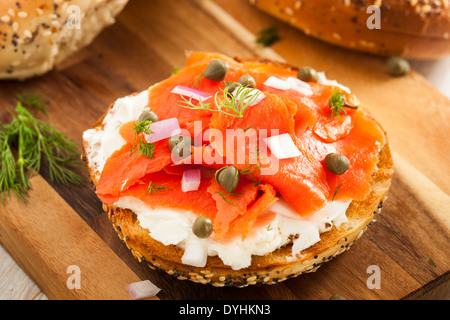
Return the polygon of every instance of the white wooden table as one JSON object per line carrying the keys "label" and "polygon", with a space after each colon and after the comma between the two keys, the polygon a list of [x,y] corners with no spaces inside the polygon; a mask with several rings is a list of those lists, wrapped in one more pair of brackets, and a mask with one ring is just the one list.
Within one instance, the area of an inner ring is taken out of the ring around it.
{"label": "white wooden table", "polygon": [[[0,300],[48,300],[46,296],[17,264],[7,252],[4,248],[0,246]],[[450,98],[450,57],[435,61],[412,61],[411,63],[414,69],[423,75],[444,94]],[[446,295],[450,300],[450,288],[448,285],[441,294]]]}

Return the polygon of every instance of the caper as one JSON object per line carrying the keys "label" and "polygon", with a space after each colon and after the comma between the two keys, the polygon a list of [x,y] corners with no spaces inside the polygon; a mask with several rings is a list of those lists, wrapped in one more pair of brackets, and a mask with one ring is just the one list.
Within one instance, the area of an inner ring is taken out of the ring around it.
{"label": "caper", "polygon": [[212,60],[206,69],[203,74],[204,77],[210,80],[217,82],[223,81],[225,78],[228,72],[228,67],[227,65],[224,61],[216,59]]}
{"label": "caper", "polygon": [[140,122],[149,121],[153,122],[158,122],[159,120],[158,116],[152,111],[147,109],[143,111],[139,117],[138,121]]}
{"label": "caper", "polygon": [[318,74],[316,70],[310,67],[306,66],[301,68],[298,70],[298,76],[297,74],[298,79],[299,79],[305,82],[317,82],[318,80]]}
{"label": "caper", "polygon": [[227,91],[228,94],[230,94],[230,98],[231,96],[236,89],[240,86],[241,86],[241,84],[237,82],[231,82],[227,83],[225,87]]}
{"label": "caper", "polygon": [[202,215],[199,215],[195,221],[192,228],[193,233],[198,237],[203,239],[207,238],[212,234],[213,230],[213,226],[212,221],[208,218]]}
{"label": "caper", "polygon": [[347,172],[350,166],[350,162],[347,157],[341,154],[334,153],[330,153],[325,157],[325,161],[324,162],[327,169],[333,174],[338,175],[342,175]]}
{"label": "caper", "polygon": [[174,136],[170,137],[168,141],[169,147],[173,154],[180,158],[185,158],[191,155],[191,145],[192,147],[194,141],[189,137],[188,136],[176,135],[178,136]]}
{"label": "caper", "polygon": [[254,78],[252,76],[248,75],[243,75],[238,81],[241,85],[250,88],[256,88],[256,82]]}
{"label": "caper", "polygon": [[405,59],[400,57],[391,57],[387,60],[386,65],[386,69],[389,75],[394,76],[402,76],[406,74],[411,70],[409,62]]}
{"label": "caper", "polygon": [[228,193],[231,193],[236,190],[237,187],[239,183],[240,179],[239,171],[233,166],[227,166],[229,167],[224,167],[217,171],[216,170],[215,178],[216,182]]}

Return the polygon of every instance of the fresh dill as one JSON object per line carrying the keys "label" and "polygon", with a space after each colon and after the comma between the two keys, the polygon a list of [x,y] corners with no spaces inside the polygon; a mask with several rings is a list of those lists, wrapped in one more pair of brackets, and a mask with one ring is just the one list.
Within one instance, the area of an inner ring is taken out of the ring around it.
{"label": "fresh dill", "polygon": [[248,175],[255,184],[255,187],[259,186],[262,182],[261,180],[257,180],[253,174],[256,172],[260,172],[261,174],[261,168],[259,164],[249,164],[249,165],[238,173],[241,175]]}
{"label": "fresh dill", "polygon": [[263,47],[269,47],[281,40],[281,38],[279,34],[277,26],[274,25],[267,28],[263,29],[259,31],[257,39],[256,38],[256,43],[262,46]]}
{"label": "fresh dill", "polygon": [[329,105],[332,112],[330,116],[331,117],[337,116],[339,118],[343,112],[345,115],[347,112],[344,108],[358,109],[358,107],[356,106],[349,105],[346,100],[345,95],[341,92],[334,91],[332,95],[329,99]]}
{"label": "fresh dill", "polygon": [[436,268],[437,268],[437,266],[431,257],[430,256],[428,263],[429,261],[429,264]]}
{"label": "fresh dill", "polygon": [[220,195],[226,203],[235,206],[237,206],[235,202],[227,198],[227,197],[231,196],[236,198],[237,199],[238,199],[238,195],[242,195],[242,193],[226,193],[223,191],[216,191],[216,193]]}
{"label": "fresh dill", "polygon": [[331,109],[332,113],[331,113],[330,117],[334,117],[335,116],[340,117],[341,113],[342,113],[346,114],[346,110],[344,109],[345,101],[345,97],[343,93],[334,91],[332,96],[329,99],[329,105]]}
{"label": "fresh dill", "polygon": [[65,134],[57,130],[50,124],[42,120],[36,119],[19,101],[16,106],[15,113],[11,112],[13,119],[9,124],[0,123],[0,157],[1,161],[0,174],[0,194],[4,205],[6,196],[10,196],[11,191],[21,200],[25,202],[30,188],[28,173],[31,169],[39,173],[44,162],[47,166],[51,181],[67,185],[71,184],[78,185],[82,183],[83,179],[76,173],[72,169],[80,165],[79,155],[76,144],[68,140]]}
{"label": "fresh dill", "polygon": [[172,75],[176,75],[181,69],[180,68],[175,66],[172,70],[171,76]]}
{"label": "fresh dill", "polygon": [[256,157],[249,160],[255,160],[258,162],[255,164],[250,164],[238,173],[241,175],[248,175],[254,183],[255,187],[257,187],[262,184],[262,179],[258,180],[254,175],[254,173],[259,172],[260,176],[262,173],[262,168],[261,170],[260,160],[263,159],[268,159],[265,157],[261,158],[260,156],[261,150],[256,146],[255,148],[255,152],[250,152],[256,154]]}
{"label": "fresh dill", "polygon": [[199,101],[199,105],[197,105],[192,102],[192,98],[188,99],[186,97],[182,96],[183,101],[180,101],[181,107],[194,110],[200,110],[218,113],[222,113],[226,115],[238,118],[242,118],[246,109],[253,104],[262,92],[245,86],[239,86],[232,94],[227,87],[216,93],[214,99],[217,110],[211,108],[211,103],[204,103],[203,101]]}
{"label": "fresh dill", "polygon": [[143,138],[139,139],[138,135],[142,133],[149,134],[154,133],[150,129],[151,121],[141,121],[143,122],[136,123],[134,127],[135,135],[135,143],[130,151],[130,155],[134,153],[138,150],[140,155],[142,155],[150,159],[154,158],[155,147],[155,143],[149,143]]}
{"label": "fresh dill", "polygon": [[24,107],[33,107],[42,112],[47,115],[47,104],[43,101],[43,97],[41,95],[32,93],[24,93],[22,94],[16,94],[15,97]]}
{"label": "fresh dill", "polygon": [[341,185],[343,184],[339,185],[336,189],[332,198],[332,200],[333,202],[335,198],[339,191],[339,189],[343,186]]}
{"label": "fresh dill", "polygon": [[150,121],[146,120],[135,124],[134,129],[136,136],[140,134],[140,133],[151,134],[152,132],[149,127],[152,123],[152,121]]}
{"label": "fresh dill", "polygon": [[152,181],[146,180],[149,181],[149,185],[146,192],[147,195],[151,194],[155,194],[159,192],[168,191],[172,191],[172,189],[170,189],[166,188],[164,184],[160,185],[153,183]]}

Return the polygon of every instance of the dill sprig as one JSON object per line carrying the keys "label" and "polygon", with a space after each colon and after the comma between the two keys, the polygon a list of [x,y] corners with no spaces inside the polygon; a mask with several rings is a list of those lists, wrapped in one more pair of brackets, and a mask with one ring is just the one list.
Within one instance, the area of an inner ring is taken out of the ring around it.
{"label": "dill sprig", "polygon": [[334,117],[335,116],[340,117],[341,113],[342,113],[346,114],[346,110],[343,108],[345,104],[345,97],[343,93],[334,91],[332,96],[329,99],[329,105],[332,112],[330,116],[330,117]]}
{"label": "dill sprig", "polygon": [[242,193],[226,193],[223,191],[216,191],[217,195],[218,193],[226,203],[235,206],[237,206],[236,203],[229,199],[227,197],[231,196],[237,199],[239,199],[238,196],[244,194]]}
{"label": "dill sprig", "polygon": [[27,174],[30,169],[40,173],[43,162],[47,164],[51,180],[63,184],[67,185],[71,184],[78,185],[82,183],[83,179],[71,169],[80,165],[76,144],[69,141],[67,137],[45,121],[37,119],[18,101],[15,110],[17,114],[11,113],[13,118],[10,124],[4,124],[0,123],[0,156],[1,160],[0,175],[0,191],[3,204],[6,196],[10,196],[11,191],[21,200],[26,202],[28,191],[31,187],[28,178]]}
{"label": "dill sprig", "polygon": [[45,102],[43,102],[43,98],[40,94],[28,93],[24,93],[22,94],[16,94],[15,97],[23,106],[28,107],[33,107],[42,112],[47,115],[47,106]]}
{"label": "dill sprig", "polygon": [[148,190],[147,188],[146,194],[155,194],[158,192],[168,191],[172,191],[172,189],[169,189],[165,187],[165,184],[160,185],[156,184],[151,181],[147,180],[149,183]]}
{"label": "dill sprig", "polygon": [[186,97],[182,96],[183,101],[180,101],[181,107],[194,110],[200,110],[218,113],[222,113],[229,116],[240,118],[242,118],[246,109],[253,104],[262,92],[255,89],[249,88],[246,86],[239,86],[234,93],[229,92],[228,86],[226,87],[215,94],[214,100],[218,110],[211,108],[211,103],[205,103],[202,101],[197,105],[192,102],[192,98],[188,99]]}
{"label": "dill sprig", "polygon": [[250,164],[238,173],[241,175],[248,175],[254,183],[255,187],[257,187],[262,184],[262,179],[258,180],[254,175],[255,172],[259,172],[260,176],[262,173],[262,169],[260,164],[260,160],[263,159],[267,159],[267,157],[265,157],[261,158],[260,155],[261,151],[256,145],[255,150],[255,152],[250,152],[256,154],[256,158],[250,159],[251,160],[255,160],[258,162],[255,164]]}
{"label": "dill sprig", "polygon": [[153,133],[150,129],[149,125],[150,126],[153,122],[147,120],[135,124],[134,128],[135,134],[135,143],[131,149],[130,151],[130,155],[134,153],[138,150],[139,151],[139,155],[142,155],[150,159],[154,158],[155,147],[155,143],[149,143],[144,139],[138,139],[138,135],[142,133],[146,134],[150,134]]}
{"label": "dill sprig", "polygon": [[258,36],[256,40],[256,43],[261,45],[263,47],[269,47],[281,40],[281,38],[279,34],[277,26],[274,25],[267,28],[263,29],[258,32]]}
{"label": "dill sprig", "polygon": [[337,116],[339,118],[342,113],[346,114],[347,113],[345,109],[344,108],[358,109],[358,107],[356,106],[349,105],[346,100],[345,95],[341,92],[334,91],[332,95],[329,99],[329,105],[332,112],[330,116],[331,117]]}
{"label": "dill sprig", "polygon": [[332,201],[334,201],[336,196],[337,196],[338,193],[340,188],[342,187],[342,184],[338,186],[335,190],[334,194],[332,198]]}

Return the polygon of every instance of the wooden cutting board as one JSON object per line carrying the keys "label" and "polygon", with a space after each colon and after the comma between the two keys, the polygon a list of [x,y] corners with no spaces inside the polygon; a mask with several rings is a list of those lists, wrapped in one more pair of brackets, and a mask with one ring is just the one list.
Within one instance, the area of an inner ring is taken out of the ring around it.
{"label": "wooden cutting board", "polygon": [[[184,50],[217,51],[231,56],[271,58],[297,65],[310,65],[319,70],[326,70],[327,76],[349,86],[387,130],[395,154],[396,170],[389,198],[376,222],[350,250],[323,266],[318,271],[272,286],[247,287],[243,289],[221,288],[178,280],[160,271],[154,271],[136,260],[115,233],[89,183],[81,187],[66,187],[52,183],[45,170],[32,178],[31,202],[26,206],[15,199],[8,201],[6,207],[0,207],[0,241],[20,265],[35,281],[50,299],[130,299],[123,287],[130,282],[149,279],[161,288],[158,299],[287,299],[327,299],[335,293],[350,299],[418,299],[428,292],[438,290],[448,297],[450,274],[450,212],[449,185],[450,159],[450,101],[414,71],[402,78],[391,78],[384,72],[384,59],[334,47],[311,38],[255,9],[245,0],[132,0],[113,26],[102,32],[92,45],[80,51],[48,75],[24,82],[9,81],[0,83],[0,121],[7,122],[10,118],[4,106],[15,106],[14,94],[32,92],[41,94],[50,100],[48,120],[81,145],[82,132],[91,126],[117,98],[145,89],[170,75],[174,67],[183,66],[185,59]],[[262,49],[254,44],[257,31],[277,23],[283,40],[270,49]],[[67,267],[78,265],[81,271],[81,290],[67,289]],[[381,289],[367,288],[368,268],[373,265],[379,266],[381,274]],[[78,172],[87,178],[87,172],[81,167]]]}

